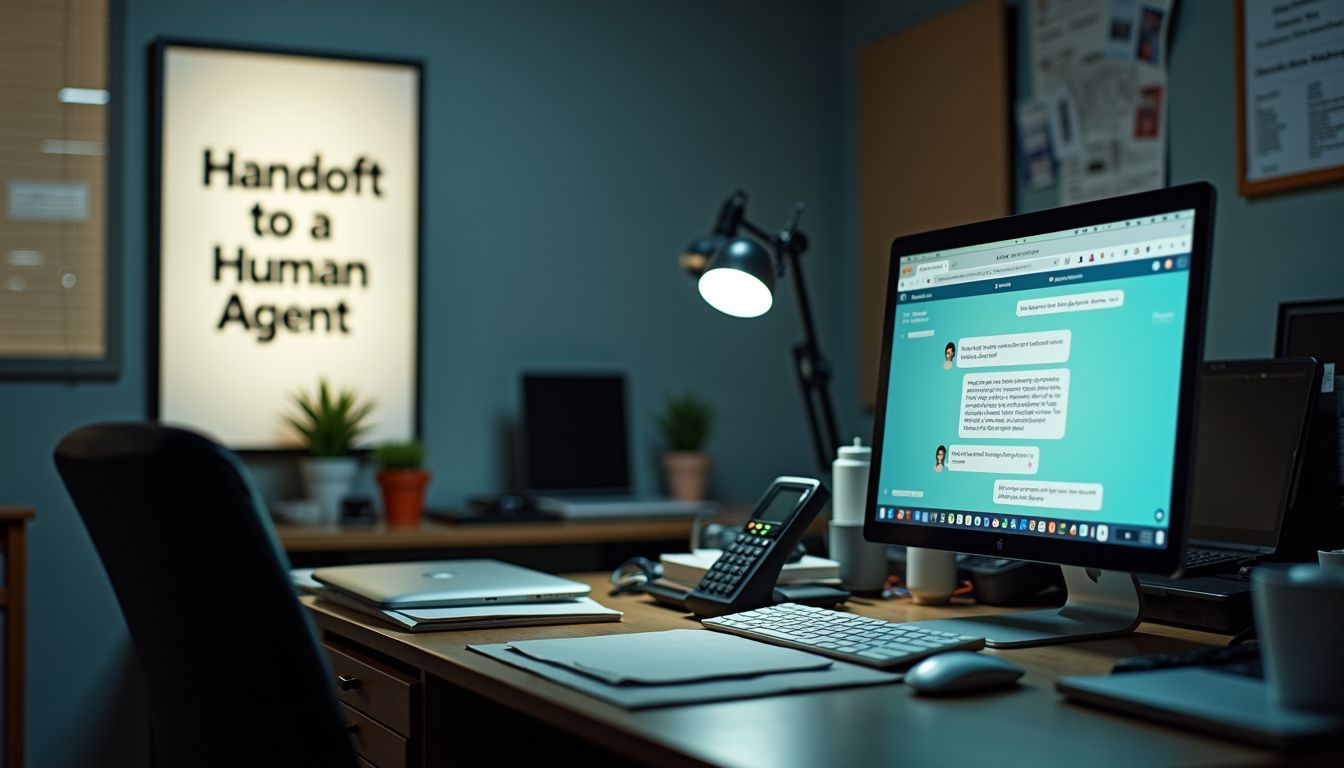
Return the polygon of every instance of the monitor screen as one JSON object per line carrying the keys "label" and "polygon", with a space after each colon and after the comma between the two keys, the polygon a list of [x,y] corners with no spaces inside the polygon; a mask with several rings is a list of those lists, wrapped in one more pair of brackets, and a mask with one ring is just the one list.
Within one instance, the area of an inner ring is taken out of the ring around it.
{"label": "monitor screen", "polygon": [[628,459],[624,377],[620,375],[558,375],[526,374],[523,378],[523,403],[522,428],[524,487],[532,491],[598,493],[603,492],[628,493],[631,487]]}
{"label": "monitor screen", "polygon": [[1278,542],[1279,530],[1293,491],[1308,420],[1314,409],[1318,364],[1308,359],[1207,363],[1200,387],[1200,417],[1196,442],[1191,539],[1221,545],[1236,545],[1273,550]]}
{"label": "monitor screen", "polygon": [[894,244],[882,375],[866,535],[881,541],[1134,571],[1174,571],[1184,539],[1189,440],[1203,311],[1210,188],[1193,185],[899,239]]}

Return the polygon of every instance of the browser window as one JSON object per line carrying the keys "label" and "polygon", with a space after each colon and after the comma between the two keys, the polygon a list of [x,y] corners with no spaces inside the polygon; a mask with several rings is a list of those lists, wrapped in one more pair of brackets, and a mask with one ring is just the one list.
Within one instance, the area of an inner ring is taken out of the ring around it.
{"label": "browser window", "polygon": [[[1187,210],[900,258],[889,376],[904,402],[888,399],[877,503],[878,522],[945,526],[1161,548],[1166,547],[1189,274],[1195,210]],[[1153,434],[1171,434],[1154,443]]]}

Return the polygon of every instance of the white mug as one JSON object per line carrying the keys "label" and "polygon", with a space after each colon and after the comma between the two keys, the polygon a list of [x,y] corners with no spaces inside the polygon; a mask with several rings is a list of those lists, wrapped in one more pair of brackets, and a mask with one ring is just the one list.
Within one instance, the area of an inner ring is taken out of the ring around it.
{"label": "white mug", "polygon": [[912,547],[907,547],[906,564],[906,585],[914,602],[923,605],[939,605],[948,603],[956,587],[956,552]]}
{"label": "white mug", "polygon": [[1318,561],[1321,569],[1333,573],[1344,574],[1344,549],[1337,549],[1335,550],[1318,550]]}
{"label": "white mug", "polygon": [[1292,709],[1344,712],[1344,643],[1344,575],[1309,564],[1301,564],[1284,571],[1262,566],[1252,571],[1253,607],[1266,679],[1271,697],[1278,704]]}

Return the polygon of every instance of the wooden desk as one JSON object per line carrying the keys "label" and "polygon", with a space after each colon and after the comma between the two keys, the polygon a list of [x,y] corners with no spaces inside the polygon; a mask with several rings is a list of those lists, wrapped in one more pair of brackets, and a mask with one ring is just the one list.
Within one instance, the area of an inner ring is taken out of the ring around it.
{"label": "wooden desk", "polygon": [[[583,636],[698,627],[694,620],[637,596],[608,597],[604,574],[584,574],[576,577],[593,585],[595,598],[626,613],[621,623],[410,634],[386,628],[339,608],[304,597],[329,648],[383,671],[385,686],[407,700],[400,712],[400,736],[386,730],[375,765],[511,764],[539,754],[563,755],[567,764],[587,759],[674,765],[807,766],[950,765],[993,764],[996,768],[1064,764],[1098,766],[1278,764],[1282,755],[1065,703],[1052,687],[1058,675],[1105,673],[1116,658],[1227,642],[1221,636],[1148,624],[1129,637],[1000,653],[1028,669],[1020,688],[957,699],[921,699],[902,684],[629,712],[467,650],[465,645],[523,639]],[[898,622],[1004,610],[984,607],[932,608],[894,601],[850,606],[855,612]],[[376,699],[358,706],[375,711],[383,705]]]}
{"label": "wooden desk", "polygon": [[0,611],[4,617],[4,688],[3,765],[20,766],[24,764],[24,708],[25,672],[26,596],[26,523],[35,516],[34,510],[26,507],[0,506],[0,551],[4,556],[4,583],[0,590]]}
{"label": "wooden desk", "polygon": [[670,540],[688,541],[692,518],[671,519],[559,520],[555,521],[457,524],[428,521],[414,527],[364,526],[322,526],[277,524],[275,528],[286,551],[290,553],[328,552],[357,550],[370,551],[452,548],[475,548],[628,542],[656,542]]}

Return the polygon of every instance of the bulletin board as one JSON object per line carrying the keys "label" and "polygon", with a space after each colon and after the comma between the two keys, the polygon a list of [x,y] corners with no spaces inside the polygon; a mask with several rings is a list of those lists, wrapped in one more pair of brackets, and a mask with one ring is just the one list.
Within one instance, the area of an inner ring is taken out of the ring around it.
{"label": "bulletin board", "polygon": [[374,60],[159,40],[154,47],[152,164],[149,375],[151,417],[204,430],[236,450],[297,449],[300,439],[283,422],[297,391],[314,391],[320,378],[376,404],[362,446],[418,435],[422,66],[414,61]]}
{"label": "bulletin board", "polygon": [[1239,192],[1251,196],[1344,180],[1344,62],[1344,0],[1322,0],[1312,3],[1285,3],[1280,0],[1236,0],[1236,23]]}
{"label": "bulletin board", "polygon": [[1011,211],[1011,141],[1008,73],[1010,69],[1005,11],[1000,0],[974,0],[958,9],[872,43],[860,52],[858,71],[859,292],[860,319],[860,398],[869,408],[875,405],[890,248],[895,237],[1009,215]]}

